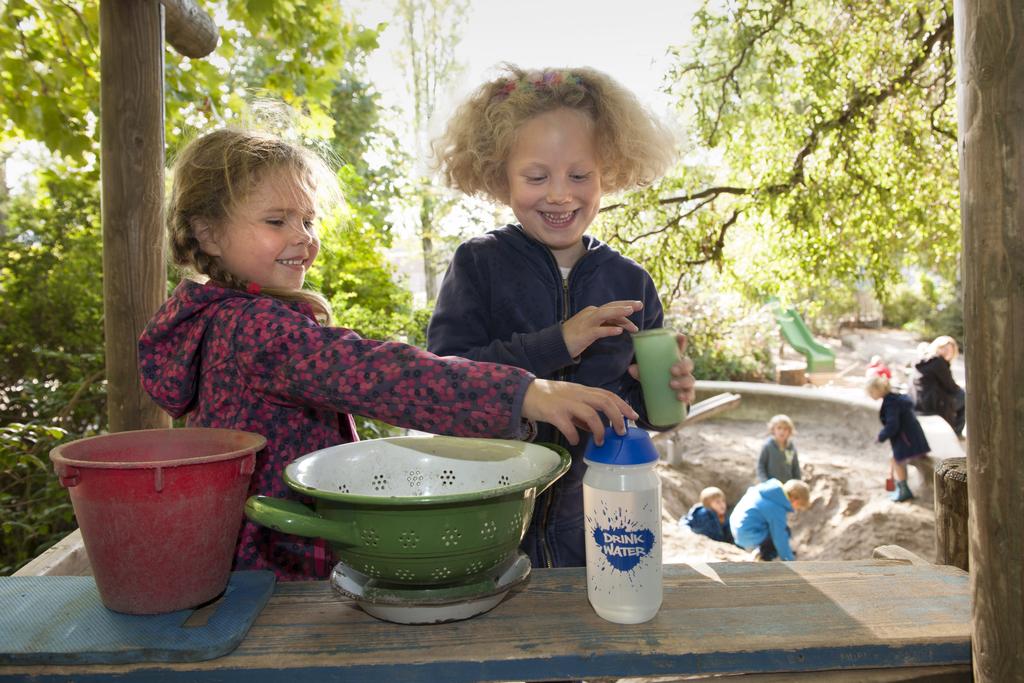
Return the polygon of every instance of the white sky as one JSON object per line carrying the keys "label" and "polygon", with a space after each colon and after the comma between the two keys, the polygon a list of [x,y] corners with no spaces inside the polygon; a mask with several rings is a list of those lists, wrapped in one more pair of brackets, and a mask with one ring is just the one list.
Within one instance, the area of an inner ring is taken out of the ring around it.
{"label": "white sky", "polygon": [[[454,103],[493,74],[496,65],[506,60],[526,68],[588,66],[604,71],[634,91],[637,96],[661,115],[668,109],[668,99],[658,92],[667,61],[667,47],[688,42],[691,15],[700,5],[700,0],[471,0],[456,58],[466,66],[462,81],[455,86],[452,100],[436,115],[446,118]],[[392,23],[381,36],[381,47],[369,60],[370,75],[390,103],[399,101],[407,90],[395,65],[394,55],[400,44],[402,30]],[[369,26],[391,19],[392,0],[363,0],[362,9],[357,9],[361,22]]]}

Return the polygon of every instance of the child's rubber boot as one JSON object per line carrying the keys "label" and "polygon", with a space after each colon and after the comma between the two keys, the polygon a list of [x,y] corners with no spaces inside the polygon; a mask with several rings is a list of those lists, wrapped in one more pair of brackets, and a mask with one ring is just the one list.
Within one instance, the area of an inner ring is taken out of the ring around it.
{"label": "child's rubber boot", "polygon": [[897,490],[890,495],[890,499],[895,502],[902,502],[910,500],[914,498],[907,481],[897,481]]}

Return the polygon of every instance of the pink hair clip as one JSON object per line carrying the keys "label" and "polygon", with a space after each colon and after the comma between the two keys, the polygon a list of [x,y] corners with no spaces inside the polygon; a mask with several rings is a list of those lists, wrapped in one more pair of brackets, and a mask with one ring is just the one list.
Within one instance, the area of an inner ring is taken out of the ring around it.
{"label": "pink hair clip", "polygon": [[583,83],[579,77],[568,71],[559,70],[542,72],[532,71],[526,74],[520,79],[508,79],[501,87],[494,98],[499,101],[506,99],[510,94],[520,88],[527,90],[536,89],[544,89],[553,87],[563,83],[567,83],[582,87]]}
{"label": "pink hair clip", "polygon": [[512,92],[516,90],[518,83],[516,80],[510,79],[503,84],[499,90],[493,97],[493,101],[504,101]]}

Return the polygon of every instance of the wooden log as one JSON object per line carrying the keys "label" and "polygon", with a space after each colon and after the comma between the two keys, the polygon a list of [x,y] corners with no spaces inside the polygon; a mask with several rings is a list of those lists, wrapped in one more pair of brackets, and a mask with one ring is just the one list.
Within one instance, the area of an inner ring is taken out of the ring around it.
{"label": "wooden log", "polygon": [[682,424],[684,426],[693,424],[732,410],[738,407],[742,399],[739,394],[728,392],[717,395],[694,404],[690,408]]}
{"label": "wooden log", "polygon": [[969,566],[968,495],[968,478],[966,457],[944,459],[934,473],[935,505],[936,563],[955,566],[967,571]]}
{"label": "wooden log", "polygon": [[216,49],[219,39],[218,29],[213,19],[192,0],[159,0],[165,11],[165,24],[166,40],[178,53],[191,58],[201,58],[207,56]]}
{"label": "wooden log", "polygon": [[163,83],[163,37],[160,4],[135,0],[102,0],[100,6],[101,119],[101,176],[103,239],[104,326],[106,359],[108,427],[111,432],[145,428],[170,427],[170,418],[150,400],[141,387],[138,374],[137,341],[141,331],[166,296],[166,265],[163,244],[164,146]]}
{"label": "wooden log", "polygon": [[738,394],[726,392],[701,401],[690,406],[684,421],[671,430],[656,433],[652,438],[655,443],[663,445],[666,463],[677,467],[682,461],[682,450],[678,448],[677,440],[682,429],[693,424],[734,409],[739,406],[742,397]]}
{"label": "wooden log", "polygon": [[803,386],[806,382],[806,373],[807,367],[805,363],[794,362],[778,363],[776,370],[776,379],[778,384],[790,386]]}
{"label": "wooden log", "polygon": [[1022,680],[1024,661],[1024,539],[1024,416],[1020,397],[1024,379],[1024,194],[1024,115],[1024,4],[1017,0],[956,0],[954,4],[957,86],[960,196],[963,233],[962,267],[966,374],[970,381],[967,393],[970,557],[973,604],[973,663],[975,679],[980,682]]}

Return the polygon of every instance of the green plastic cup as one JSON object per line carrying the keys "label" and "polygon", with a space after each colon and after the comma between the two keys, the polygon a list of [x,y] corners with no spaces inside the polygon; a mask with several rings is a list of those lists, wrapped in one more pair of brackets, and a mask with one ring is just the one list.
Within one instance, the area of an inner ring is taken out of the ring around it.
{"label": "green plastic cup", "polygon": [[676,390],[670,387],[671,367],[680,360],[679,348],[676,339],[676,334],[672,329],[658,328],[631,334],[639,370],[640,380],[648,420],[653,426],[666,427],[680,423],[686,417],[686,405],[678,399]]}

